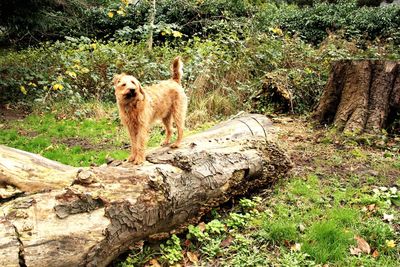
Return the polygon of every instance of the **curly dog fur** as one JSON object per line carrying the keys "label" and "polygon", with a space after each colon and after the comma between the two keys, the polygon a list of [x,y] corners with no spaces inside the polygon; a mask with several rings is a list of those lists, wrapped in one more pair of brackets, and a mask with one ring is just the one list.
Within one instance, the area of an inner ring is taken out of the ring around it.
{"label": "curly dog fur", "polygon": [[131,154],[127,160],[135,164],[141,164],[145,159],[145,147],[147,142],[149,129],[154,121],[158,120],[162,120],[166,131],[166,137],[162,145],[169,145],[172,132],[172,125],[174,120],[178,133],[177,140],[169,147],[174,148],[179,147],[183,137],[183,133],[187,108],[187,97],[181,85],[181,80],[183,73],[183,64],[179,56],[173,60],[171,67],[171,79],[162,81],[157,84],[145,87],[142,87],[140,83],[135,77],[123,73],[115,76],[113,80],[119,113],[122,122],[127,128],[130,136],[131,144]]}

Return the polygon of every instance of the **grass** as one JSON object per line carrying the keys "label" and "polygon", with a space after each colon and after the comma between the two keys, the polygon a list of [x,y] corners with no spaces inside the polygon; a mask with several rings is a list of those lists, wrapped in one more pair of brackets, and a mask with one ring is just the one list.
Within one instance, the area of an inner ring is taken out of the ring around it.
{"label": "grass", "polygon": [[[279,181],[273,187],[259,193],[259,195],[235,201],[229,208],[223,207],[213,210],[200,224],[190,226],[186,232],[158,244],[143,243],[131,251],[127,257],[114,265],[125,266],[163,265],[238,266],[321,266],[325,264],[332,266],[399,266],[400,250],[400,210],[399,205],[400,193],[393,188],[400,189],[400,157],[397,151],[387,148],[374,146],[374,141],[361,143],[351,137],[341,136],[328,130],[314,130],[304,122],[296,120],[292,123],[281,125],[280,144],[290,155],[295,164],[291,176]],[[7,121],[0,124],[0,143],[39,154],[70,165],[79,166],[104,163],[106,158],[125,159],[129,152],[124,146],[129,140],[126,132],[116,119],[114,107],[104,107],[94,113],[95,107],[88,113],[77,113],[59,109],[43,113],[35,112],[21,120]],[[371,254],[351,255],[350,248],[357,245],[354,236],[362,237],[371,247]],[[157,146],[163,138],[161,127],[155,126],[152,131],[148,146]],[[211,124],[204,124],[193,130],[189,130],[187,134],[207,128]],[[384,219],[384,215],[393,215],[394,219],[390,221]]]}
{"label": "grass", "polygon": [[[59,105],[46,112],[35,111],[31,114],[22,119],[14,120],[7,120],[0,124],[0,144],[42,155],[47,158],[58,161],[62,163],[74,166],[88,166],[92,164],[100,165],[106,162],[108,158],[122,160],[128,157],[130,151],[127,147],[130,143],[127,131],[124,128],[119,122],[115,106],[87,103],[79,110],[68,109],[64,108]],[[159,146],[164,137],[164,131],[161,125],[156,125],[151,131],[148,143],[148,147],[154,147]],[[186,129],[185,134],[192,134],[211,126],[213,124],[209,123],[200,125],[193,129]]]}
{"label": "grass", "polygon": [[311,256],[316,262],[321,263],[336,262],[344,258],[348,252],[349,246],[354,244],[353,233],[349,231],[347,231],[342,227],[334,220],[323,220],[323,221],[314,223],[305,234],[303,248],[305,253]]}
{"label": "grass", "polygon": [[[105,157],[111,157],[117,159],[122,159],[128,156],[128,151],[121,151],[121,148],[126,139],[126,136],[120,136],[121,131],[118,123],[107,119],[96,120],[91,118],[81,120],[72,118],[58,118],[53,114],[47,113],[45,114],[32,114],[21,120],[5,123],[0,130],[0,143],[9,146],[23,150],[39,154],[50,159],[59,161],[65,164],[76,166],[87,166],[92,163],[99,164],[105,163]],[[106,145],[106,150],[100,149]]]}

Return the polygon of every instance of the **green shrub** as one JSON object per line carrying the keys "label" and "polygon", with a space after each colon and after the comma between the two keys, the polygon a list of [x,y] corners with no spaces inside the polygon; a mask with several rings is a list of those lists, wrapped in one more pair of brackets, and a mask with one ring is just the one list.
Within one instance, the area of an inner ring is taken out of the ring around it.
{"label": "green shrub", "polygon": [[[114,101],[114,94],[111,82],[113,75],[120,72],[125,72],[135,75],[144,85],[170,77],[169,66],[172,58],[179,54],[183,56],[185,65],[183,84],[190,99],[188,123],[203,123],[211,118],[218,119],[231,115],[243,110],[267,113],[277,109],[267,96],[268,87],[282,87],[291,94],[289,110],[299,114],[309,112],[316,104],[327,80],[331,60],[346,58],[388,58],[393,60],[400,58],[398,48],[392,43],[386,45],[377,43],[364,49],[357,47],[356,43],[347,41],[335,35],[330,35],[319,49],[306,43],[300,38],[290,38],[279,28],[271,26],[254,35],[254,29],[250,29],[251,20],[243,21],[219,21],[224,26],[207,39],[196,37],[185,40],[179,37],[173,37],[149,52],[144,42],[101,41],[96,39],[67,37],[64,42],[44,43],[39,47],[16,51],[9,50],[3,52],[0,58],[0,103],[21,102],[31,105],[49,106],[64,99],[69,106],[80,106],[85,100]],[[280,9],[271,4],[272,10],[291,13],[295,8]],[[238,22],[242,27],[239,33],[233,29]],[[266,85],[266,80],[270,80],[270,86]]]}
{"label": "green shrub", "polygon": [[170,239],[165,242],[165,244],[161,244],[160,246],[162,257],[161,255],[161,260],[165,261],[166,262],[170,265],[171,265],[178,262],[183,259],[183,255],[182,250],[180,243],[180,239],[174,234],[175,235],[172,235]]}
{"label": "green shrub", "polygon": [[344,37],[362,42],[365,40],[373,40],[377,38],[381,38],[391,40],[398,44],[400,40],[399,30],[400,26],[400,22],[398,18],[400,14],[400,6],[396,5],[392,5],[383,7],[359,7],[356,1],[340,1],[336,4],[324,3],[317,3],[313,6],[302,8],[287,8],[287,12],[282,12],[278,20],[278,24],[284,29],[296,35],[299,35],[308,42],[319,44],[327,37],[329,32],[343,35]]}

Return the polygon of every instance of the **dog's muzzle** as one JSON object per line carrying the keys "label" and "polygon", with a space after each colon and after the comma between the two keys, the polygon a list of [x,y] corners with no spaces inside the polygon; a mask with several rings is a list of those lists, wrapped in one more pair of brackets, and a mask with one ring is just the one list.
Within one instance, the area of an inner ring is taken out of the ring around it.
{"label": "dog's muzzle", "polygon": [[129,92],[125,95],[126,99],[130,99],[136,96],[136,92],[134,88],[129,89]]}

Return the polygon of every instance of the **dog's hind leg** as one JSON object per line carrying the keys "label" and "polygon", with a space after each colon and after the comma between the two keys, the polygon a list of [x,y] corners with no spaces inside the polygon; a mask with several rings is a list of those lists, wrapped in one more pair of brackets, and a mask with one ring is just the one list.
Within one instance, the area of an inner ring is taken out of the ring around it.
{"label": "dog's hind leg", "polygon": [[186,111],[186,107],[182,107],[176,110],[172,113],[177,129],[177,140],[169,147],[174,148],[178,148],[180,145],[183,138],[183,133],[185,125],[185,119]]}
{"label": "dog's hind leg", "polygon": [[165,146],[169,144],[172,134],[172,114],[168,114],[165,118],[162,119],[162,121],[165,127],[166,133],[166,137],[164,141],[162,142],[161,146]]}

